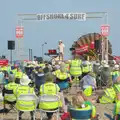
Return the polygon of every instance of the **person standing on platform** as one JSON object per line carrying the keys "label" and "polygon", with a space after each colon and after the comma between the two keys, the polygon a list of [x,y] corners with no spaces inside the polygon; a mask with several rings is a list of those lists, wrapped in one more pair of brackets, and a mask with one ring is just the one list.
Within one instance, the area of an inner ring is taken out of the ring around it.
{"label": "person standing on platform", "polygon": [[63,62],[64,59],[64,50],[65,46],[62,41],[63,40],[59,40],[58,51],[59,49],[59,60],[63,59],[62,60]]}

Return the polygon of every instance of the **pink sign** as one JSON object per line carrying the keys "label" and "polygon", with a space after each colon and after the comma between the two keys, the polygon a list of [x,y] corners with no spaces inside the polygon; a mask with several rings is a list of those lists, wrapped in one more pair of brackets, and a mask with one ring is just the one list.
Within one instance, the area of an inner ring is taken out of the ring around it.
{"label": "pink sign", "polygon": [[101,35],[104,36],[109,36],[110,28],[110,26],[108,25],[101,25]]}
{"label": "pink sign", "polygon": [[19,39],[24,37],[24,27],[22,26],[17,26],[16,29],[16,38],[18,38]]}

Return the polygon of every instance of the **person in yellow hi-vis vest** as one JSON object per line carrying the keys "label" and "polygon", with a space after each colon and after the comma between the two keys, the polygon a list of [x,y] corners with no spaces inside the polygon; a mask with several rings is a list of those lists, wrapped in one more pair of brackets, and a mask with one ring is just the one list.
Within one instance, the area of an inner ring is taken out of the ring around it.
{"label": "person in yellow hi-vis vest", "polygon": [[[51,74],[50,72],[46,74],[45,77],[46,83],[40,86],[40,95],[45,95],[43,94],[48,95],[58,95],[59,97],[59,93],[60,89],[57,84],[53,83],[53,77],[52,72]],[[55,109],[61,106],[62,106],[61,100],[58,104],[58,102],[40,102],[39,105],[40,110],[41,109],[50,110]],[[47,113],[47,116],[50,120],[52,117],[53,113]]]}
{"label": "person in yellow hi-vis vest", "polygon": [[17,68],[17,70],[15,76],[15,83],[20,84],[20,79],[22,78],[23,74],[20,68]]}
{"label": "person in yellow hi-vis vest", "polygon": [[60,90],[63,90],[69,88],[69,83],[72,83],[71,77],[69,73],[67,73],[65,66],[64,62],[63,64],[62,62],[60,66],[60,71],[56,73],[58,74],[55,75],[56,79],[56,82],[60,88]]}
{"label": "person in yellow hi-vis vest", "polygon": [[[31,81],[28,77],[27,75],[23,75],[23,76],[20,80],[20,85],[14,90],[14,94],[16,97],[17,99],[22,93],[22,95],[25,94],[35,94],[34,89],[34,88],[29,86],[29,84]],[[17,100],[16,103],[16,108],[20,111],[19,114],[19,120],[23,119],[22,118],[23,111],[24,111],[28,110],[32,112],[30,112],[31,116],[31,120],[33,120],[33,116],[36,105],[36,104],[32,102],[34,101],[28,101],[30,102],[26,101]],[[27,104],[28,107],[26,107]]]}
{"label": "person in yellow hi-vis vest", "polygon": [[75,77],[78,77],[80,82],[81,79],[82,71],[81,67],[82,63],[82,62],[79,57],[79,55],[75,55],[75,59],[73,60],[71,60],[70,65],[70,73],[73,80]]}
{"label": "person in yellow hi-vis vest", "polygon": [[106,88],[104,91],[104,92],[99,98],[98,102],[102,103],[103,104],[113,103],[115,101],[116,93],[113,87],[108,87],[110,88]]}
{"label": "person in yellow hi-vis vest", "polygon": [[[14,74],[10,74],[9,77],[9,81],[7,82],[10,82],[6,85],[5,86],[3,91],[6,90],[13,92],[19,85],[15,83],[15,79]],[[7,94],[5,94],[4,99],[7,101],[16,101],[16,98],[14,94],[13,95],[9,94],[11,95]]]}
{"label": "person in yellow hi-vis vest", "polygon": [[92,71],[92,69],[91,65],[89,61],[84,61],[82,64],[82,77],[86,76],[88,73]]}

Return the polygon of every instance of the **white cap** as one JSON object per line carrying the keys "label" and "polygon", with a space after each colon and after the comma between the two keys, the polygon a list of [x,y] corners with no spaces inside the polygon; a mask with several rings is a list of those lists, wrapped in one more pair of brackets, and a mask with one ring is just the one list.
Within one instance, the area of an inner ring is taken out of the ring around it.
{"label": "white cap", "polygon": [[119,70],[119,65],[116,64],[114,67],[114,70]]}
{"label": "white cap", "polygon": [[29,84],[31,80],[29,79],[27,75],[23,75],[23,76],[20,80],[20,84],[23,85],[28,85]]}
{"label": "white cap", "polygon": [[96,66],[100,66],[100,63],[95,63]]}
{"label": "white cap", "polygon": [[106,60],[102,60],[101,63],[103,64],[107,64],[107,61]]}
{"label": "white cap", "polygon": [[62,40],[59,40],[59,42],[62,42]]}
{"label": "white cap", "polygon": [[108,68],[110,66],[107,64],[105,64],[102,66]]}

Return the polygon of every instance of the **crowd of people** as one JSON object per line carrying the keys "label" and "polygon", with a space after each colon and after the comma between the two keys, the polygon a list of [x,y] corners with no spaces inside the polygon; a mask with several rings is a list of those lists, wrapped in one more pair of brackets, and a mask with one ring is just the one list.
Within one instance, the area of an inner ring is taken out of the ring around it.
{"label": "crowd of people", "polygon": [[[30,110],[31,120],[34,120],[35,109],[53,110],[60,108],[60,112],[62,113],[61,120],[74,119],[73,111],[79,114],[79,110],[85,112],[91,110],[89,119],[94,120],[98,120],[99,116],[97,113],[94,103],[98,103],[105,104],[115,103],[115,107],[113,109],[113,116],[114,120],[119,120],[120,108],[120,74],[119,65],[114,60],[107,63],[105,60],[101,61],[95,61],[81,60],[77,54],[74,59],[73,60],[61,61],[56,61],[52,63],[48,61],[43,61],[39,62],[35,61],[24,62],[24,64],[15,65],[1,66],[0,71],[0,78],[1,90],[4,102],[4,104],[11,102],[15,104],[17,110],[19,110],[19,120],[22,120],[22,114],[25,112],[23,111]],[[54,101],[48,102],[42,102],[38,100],[36,104],[32,101],[26,102],[28,101],[19,100],[20,95],[25,95],[29,94],[33,94],[38,98],[45,95],[52,96],[56,95],[60,97],[58,102]],[[46,112],[49,120],[55,119],[53,112]],[[70,89],[75,86],[76,86],[77,91],[74,91],[75,96],[70,93]],[[94,95],[98,89],[102,89],[101,95]],[[66,97],[66,90],[70,94]],[[68,98],[72,95],[72,99]],[[0,112],[3,112],[1,108]],[[83,119],[88,119],[86,118],[80,118]],[[82,117],[86,117],[86,115]]]}

